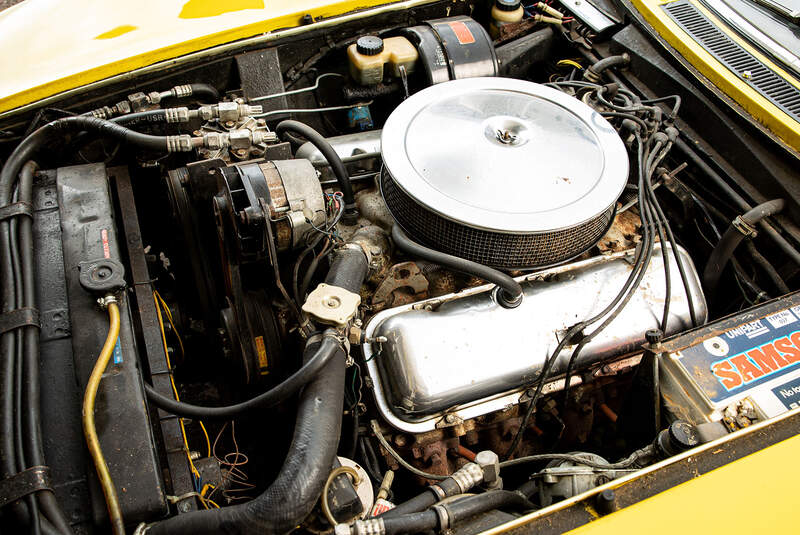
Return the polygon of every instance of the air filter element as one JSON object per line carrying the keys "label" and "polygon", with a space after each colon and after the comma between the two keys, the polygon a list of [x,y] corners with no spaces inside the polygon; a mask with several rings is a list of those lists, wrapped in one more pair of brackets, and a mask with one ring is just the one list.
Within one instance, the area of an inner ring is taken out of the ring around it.
{"label": "air filter element", "polygon": [[628,179],[628,157],[624,145],[613,127],[595,110],[559,91],[538,84],[506,78],[473,78],[437,84],[412,96],[395,109],[384,126],[381,143],[384,166],[381,177],[382,194],[394,218],[410,236],[429,247],[501,269],[524,269],[561,263],[587,250],[601,238],[613,219],[616,202]]}

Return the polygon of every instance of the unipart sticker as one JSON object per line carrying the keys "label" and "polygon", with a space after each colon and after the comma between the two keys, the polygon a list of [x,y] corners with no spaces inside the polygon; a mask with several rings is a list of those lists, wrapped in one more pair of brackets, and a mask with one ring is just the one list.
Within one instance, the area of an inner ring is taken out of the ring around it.
{"label": "unipart sticker", "polygon": [[755,338],[769,331],[768,327],[764,324],[762,320],[758,320],[742,325],[725,333],[725,337],[729,339],[734,339],[740,336],[745,336],[750,339]]}
{"label": "unipart sticker", "polygon": [[712,402],[718,403],[800,368],[800,321],[795,313],[787,309],[736,327],[681,351],[679,362],[702,389]]}

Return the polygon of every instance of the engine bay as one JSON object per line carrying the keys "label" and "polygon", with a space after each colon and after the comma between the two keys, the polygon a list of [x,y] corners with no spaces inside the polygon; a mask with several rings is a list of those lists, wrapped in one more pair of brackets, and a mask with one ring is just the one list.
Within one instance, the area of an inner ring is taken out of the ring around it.
{"label": "engine bay", "polygon": [[[477,533],[576,496],[796,408],[800,376],[800,298],[796,294],[800,240],[797,224],[796,157],[737,112],[736,105],[694,84],[652,39],[625,2],[435,2],[405,11],[371,16],[304,34],[92,91],[1,124],[0,252],[3,256],[2,419],[4,479],[45,467],[32,489],[3,500],[0,521],[11,533],[318,533],[390,535],[425,532]],[[614,510],[613,492],[594,504],[601,513]]]}

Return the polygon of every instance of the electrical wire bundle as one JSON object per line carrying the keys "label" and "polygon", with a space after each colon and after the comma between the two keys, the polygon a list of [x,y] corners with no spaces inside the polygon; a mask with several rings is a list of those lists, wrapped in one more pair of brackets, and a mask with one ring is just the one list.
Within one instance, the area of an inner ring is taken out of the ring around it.
{"label": "electrical wire bundle", "polygon": [[[615,320],[634,295],[649,266],[657,238],[661,244],[661,252],[664,266],[665,288],[665,300],[660,326],[661,332],[666,332],[669,316],[671,288],[670,248],[674,256],[683,283],[693,325],[698,325],[688,279],[673,233],[653,191],[653,176],[658,166],[667,155],[677,135],[677,130],[670,125],[662,130],[662,110],[643,102],[627,90],[620,89],[614,97],[605,97],[609,87],[588,82],[566,81],[547,84],[560,89],[571,88],[584,93],[589,92],[601,106],[601,114],[618,123],[618,128],[629,133],[636,150],[636,203],[641,221],[641,240],[634,254],[632,269],[624,285],[608,305],[597,314],[570,327],[555,349],[545,362],[518,429],[505,455],[506,460],[513,456],[532,417],[545,385],[551,374],[555,362],[567,346],[577,343],[570,356],[565,372],[564,402],[567,402],[573,366],[585,346],[589,343]],[[677,113],[681,99],[674,97],[676,103],[669,118]],[[600,323],[589,332],[585,330]]]}
{"label": "electrical wire bundle", "polygon": [[[29,211],[18,212],[18,217],[6,217],[0,221],[0,261],[3,323],[7,326],[0,337],[0,471],[0,479],[12,478],[33,467],[45,467],[40,411],[39,348],[38,312],[36,308],[34,277],[32,215],[30,209],[34,174],[37,168],[33,162],[14,161],[13,154],[0,175],[0,203],[7,215],[15,206]],[[21,525],[27,525],[32,533],[71,533],[68,521],[57,503],[52,488],[42,488],[4,509]]]}

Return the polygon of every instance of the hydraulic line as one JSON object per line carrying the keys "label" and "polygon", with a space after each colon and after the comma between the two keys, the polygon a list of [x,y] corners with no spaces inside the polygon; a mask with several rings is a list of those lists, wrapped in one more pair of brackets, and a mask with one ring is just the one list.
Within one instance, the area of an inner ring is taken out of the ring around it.
{"label": "hydraulic line", "polygon": [[111,358],[119,335],[120,327],[120,318],[119,309],[115,298],[110,296],[105,298],[105,303],[109,316],[109,326],[108,335],[89,378],[84,397],[82,411],[82,420],[87,446],[94,463],[96,470],[105,498],[112,529],[114,535],[125,535],[125,529],[117,493],[101,448],[95,425],[94,410],[96,397],[102,377]]}

